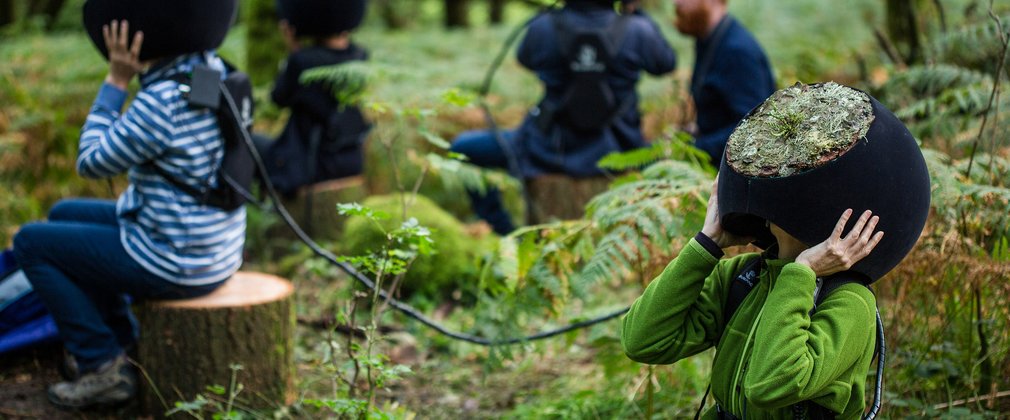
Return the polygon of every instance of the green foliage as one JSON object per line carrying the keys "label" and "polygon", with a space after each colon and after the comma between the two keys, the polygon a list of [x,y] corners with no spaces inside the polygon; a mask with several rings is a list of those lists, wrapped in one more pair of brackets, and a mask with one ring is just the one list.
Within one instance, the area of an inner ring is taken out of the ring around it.
{"label": "green foliage", "polygon": [[652,256],[649,250],[657,250],[664,256],[672,255],[672,245],[701,228],[704,216],[707,193],[710,189],[711,181],[706,171],[679,161],[662,161],[651,166],[641,173],[643,179],[617,186],[593,199],[587,206],[587,216],[603,234],[591,258],[581,273],[589,281],[598,281],[610,278],[621,278],[626,272],[637,273],[640,281],[644,281],[651,273],[644,271]]}
{"label": "green foliage", "polygon": [[[688,162],[697,167],[705,167],[705,163],[709,161],[709,156],[703,151],[692,146],[695,139],[685,132],[671,130],[661,138],[656,140],[648,147],[622,152],[613,152],[603,157],[597,164],[599,168],[618,173],[630,170],[640,170],[651,164],[661,160],[676,160]],[[710,172],[715,173],[715,168],[707,168]]]}
{"label": "green foliage", "polygon": [[[961,148],[978,133],[982,114],[987,112],[994,81],[994,74],[1003,52],[1003,45],[995,22],[987,21],[939,35],[931,45],[931,64],[912,66],[905,71],[899,72],[878,89],[877,96],[894,111],[908,126],[913,135],[942,150],[951,153],[950,147]],[[1010,115],[1010,98],[1003,94],[994,105],[994,116],[1002,119]],[[936,144],[943,140],[948,144]]]}
{"label": "green foliage", "polygon": [[[466,280],[476,278],[477,268],[486,246],[482,240],[470,238],[461,223],[426,197],[407,198],[399,195],[372,196],[364,202],[364,207],[388,214],[402,215],[406,204],[409,213],[420,225],[431,229],[430,238],[434,245],[429,255],[418,254],[403,279],[402,287],[406,290],[432,295],[447,289],[464,286]],[[417,225],[398,217],[380,220],[359,215],[348,218],[342,242],[355,255],[379,253],[386,247],[387,241],[398,239],[395,229],[403,224],[402,229],[418,229]],[[391,255],[395,257],[400,253],[395,253]]]}
{"label": "green foliage", "polygon": [[439,178],[446,190],[462,194],[467,190],[474,190],[483,195],[490,185],[499,189],[517,190],[520,186],[516,179],[508,176],[504,172],[488,170],[466,162],[464,156],[458,155],[447,158],[435,153],[431,153],[425,156],[431,173]]}
{"label": "green foliage", "polygon": [[364,97],[369,81],[372,64],[362,61],[352,61],[335,65],[317,67],[307,70],[300,75],[299,82],[303,84],[320,83],[327,87],[333,95],[337,102],[343,105],[355,105],[361,103]]}
{"label": "green foliage", "polygon": [[254,0],[243,2],[243,18],[246,29],[246,60],[244,69],[249,75],[254,85],[260,86],[272,83],[277,73],[279,64],[284,57],[286,49],[278,29],[278,19],[275,8],[276,0]]}
{"label": "green foliage", "polygon": [[[711,181],[710,168],[672,160],[662,160],[637,173],[632,174],[589,202],[584,220],[564,221],[518,229],[501,240],[495,257],[486,263],[481,274],[481,302],[475,327],[489,337],[512,337],[521,335],[527,322],[547,315],[560,316],[576,301],[584,302],[604,287],[623,283],[630,278],[645,282],[664,266],[683,240],[701,227]],[[605,164],[609,167],[635,167],[652,158],[639,151],[607,156]],[[674,141],[652,149],[653,156],[659,156],[680,143]]]}
{"label": "green foliage", "polygon": [[[185,414],[192,418],[198,419],[229,420],[240,420],[248,418],[263,418],[268,417],[263,413],[245,407],[243,399],[239,397],[245,387],[237,380],[238,372],[244,369],[241,364],[231,364],[230,368],[232,372],[229,386],[215,385],[206,386],[206,392],[199,394],[191,401],[176,401],[174,407],[163,414],[168,417],[178,414]],[[276,417],[283,412],[281,410],[272,417]]]}
{"label": "green foliage", "polygon": [[[939,63],[948,63],[963,67],[977,70],[990,74],[995,71],[1001,57],[1003,47],[997,23],[986,16],[981,23],[970,24],[936,37],[928,48],[928,54],[932,61]],[[1005,29],[1010,20],[1010,15],[1005,15],[1001,17]]]}
{"label": "green foliage", "polygon": [[[1010,171],[1001,168],[1000,163],[1005,164],[1006,159],[986,156],[975,157],[978,161],[972,180],[968,180],[964,175],[968,160],[953,160],[939,151],[923,149],[930,172],[932,189],[932,206],[936,215],[934,219],[935,235],[941,237],[955,230],[965,241],[964,245],[976,247],[986,251],[995,249],[1002,239],[1010,236],[1010,186],[1006,177]],[[992,165],[979,163],[993,161]]]}

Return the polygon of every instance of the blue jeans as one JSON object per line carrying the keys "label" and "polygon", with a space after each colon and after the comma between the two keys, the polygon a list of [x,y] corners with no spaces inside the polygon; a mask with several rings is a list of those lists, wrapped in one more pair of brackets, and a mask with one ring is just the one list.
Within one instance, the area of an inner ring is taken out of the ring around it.
{"label": "blue jeans", "polygon": [[[486,168],[508,169],[508,161],[493,132],[489,130],[477,130],[461,133],[453,142],[450,150],[467,156],[472,164]],[[495,188],[488,188],[483,196],[476,190],[468,190],[474,212],[481,218],[490,224],[495,232],[500,235],[505,235],[513,231],[515,227],[502,202],[500,192]],[[515,131],[501,131],[500,134],[505,142],[514,144]]]}
{"label": "blue jeans", "polygon": [[212,291],[219,284],[197,287],[181,286],[160,278],[146,270],[129,256],[120,241],[120,230],[113,201],[77,199],[60,201],[49,212],[49,221],[24,225],[14,238],[14,251],[17,261],[35,290],[52,315],[67,349],[74,356],[82,372],[94,371],[103,363],[117,356],[137,340],[136,323],[130,311],[130,298],[178,299],[198,296]]}

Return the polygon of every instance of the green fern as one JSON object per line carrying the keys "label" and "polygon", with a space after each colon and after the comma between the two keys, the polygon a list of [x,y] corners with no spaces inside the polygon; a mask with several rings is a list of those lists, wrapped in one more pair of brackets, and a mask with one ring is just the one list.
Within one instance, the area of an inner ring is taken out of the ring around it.
{"label": "green fern", "polygon": [[[972,180],[968,180],[964,174],[968,163],[967,159],[956,161],[936,150],[922,149],[930,173],[932,189],[932,204],[935,214],[933,224],[941,237],[950,231],[956,230],[967,239],[969,243],[983,250],[990,250],[1003,238],[1010,237],[1010,188],[1006,176],[1010,163],[1005,158],[982,155],[976,157]],[[938,238],[941,243],[944,239]]]}
{"label": "green fern", "polygon": [[373,64],[363,61],[353,61],[340,64],[313,68],[303,72],[299,78],[299,83],[306,84],[319,83],[326,87],[340,104],[347,105],[355,105],[360,104],[364,97],[369,82],[376,70]]}
{"label": "green fern", "polygon": [[[998,26],[994,21],[988,19],[984,22],[967,26],[958,30],[939,35],[928,48],[927,53],[933,62],[950,64],[991,74],[997,67],[1003,48]],[[1010,14],[1001,18],[1003,23],[1010,22]]]}
{"label": "green fern", "polygon": [[596,251],[581,272],[583,281],[593,283],[610,279],[626,277],[628,273],[639,272],[652,257],[650,250],[655,250],[668,255],[673,251],[671,245],[700,228],[704,215],[707,193],[712,180],[704,170],[678,161],[661,161],[642,172],[642,180],[620,185],[594,198],[587,206],[587,216],[603,235],[598,243]]}
{"label": "green fern", "polygon": [[650,147],[636,149],[624,152],[613,152],[603,157],[596,165],[601,169],[617,172],[622,172],[630,170],[638,170],[646,167],[651,164],[661,160],[677,160],[684,161],[701,166],[710,159],[705,152],[693,147],[693,138],[685,132],[666,132],[660,139],[656,139]]}
{"label": "green fern", "polygon": [[466,190],[473,190],[483,194],[491,187],[502,189],[518,189],[519,185],[517,180],[500,171],[485,169],[469,163],[460,158],[444,157],[433,152],[425,156],[430,172],[439,178],[447,190],[462,192]]}
{"label": "green fern", "polygon": [[988,74],[975,70],[951,64],[942,63],[929,66],[913,66],[902,72],[895,74],[887,83],[884,88],[889,96],[900,98],[913,98],[937,95],[948,89],[986,83],[991,86],[992,78]]}

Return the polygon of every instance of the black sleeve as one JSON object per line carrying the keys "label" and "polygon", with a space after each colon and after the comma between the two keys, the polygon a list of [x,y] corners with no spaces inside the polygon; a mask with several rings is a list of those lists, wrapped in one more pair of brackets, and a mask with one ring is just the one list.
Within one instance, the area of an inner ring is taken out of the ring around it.
{"label": "black sleeve", "polygon": [[695,240],[707,251],[714,257],[717,259],[721,258],[724,254],[721,248],[710,238],[705,234],[701,232],[698,232],[695,237]]}
{"label": "black sleeve", "polygon": [[295,55],[290,55],[286,61],[280,73],[275,80],[275,82],[271,97],[275,104],[282,107],[288,107],[292,106],[294,99],[300,88],[299,79],[302,69],[299,61]]}

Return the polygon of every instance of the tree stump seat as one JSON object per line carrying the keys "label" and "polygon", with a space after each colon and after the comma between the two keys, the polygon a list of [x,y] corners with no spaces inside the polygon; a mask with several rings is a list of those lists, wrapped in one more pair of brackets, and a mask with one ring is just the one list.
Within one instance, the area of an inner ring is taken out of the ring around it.
{"label": "tree stump seat", "polygon": [[586,204],[595,196],[607,190],[611,180],[606,177],[574,178],[566,175],[556,174],[549,174],[527,179],[526,184],[527,192],[531,201],[528,213],[528,223],[533,224],[547,223],[552,220],[571,220],[583,217]]}
{"label": "tree stump seat", "polygon": [[[364,176],[354,176],[325,181],[300,188],[294,199],[285,200],[284,205],[295,220],[304,231],[317,240],[334,240],[341,235],[343,227],[343,218],[337,214],[336,205],[342,203],[361,202],[368,195]],[[283,237],[294,238],[293,234],[288,227],[281,222],[277,228],[277,233]]]}
{"label": "tree stump seat", "polygon": [[138,362],[144,373],[140,381],[141,406],[145,413],[158,417],[179,401],[192,401],[199,393],[205,393],[208,386],[219,385],[227,388],[231,382],[233,365],[242,365],[236,373],[236,383],[243,385],[242,396],[247,406],[261,408],[293,402],[294,394],[293,333],[295,328],[292,283],[272,275],[249,272],[238,272],[212,293],[193,299],[143,302],[135,308],[141,331],[138,347]]}

